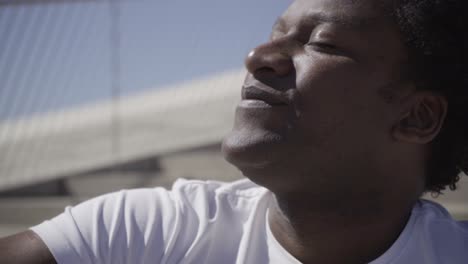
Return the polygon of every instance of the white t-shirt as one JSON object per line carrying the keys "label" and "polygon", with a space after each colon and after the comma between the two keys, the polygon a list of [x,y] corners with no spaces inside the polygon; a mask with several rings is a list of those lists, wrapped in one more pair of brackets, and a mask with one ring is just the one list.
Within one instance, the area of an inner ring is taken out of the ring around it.
{"label": "white t-shirt", "polygon": [[[230,183],[178,180],[170,192],[162,188],[126,190],[97,197],[74,207],[67,207],[64,213],[31,229],[41,237],[59,263],[73,264],[96,263],[107,263],[111,264],[166,263],[227,264],[300,263],[279,244],[270,231],[267,219],[268,212],[273,196],[269,191],[247,180]],[[468,264],[468,222],[457,222],[452,219],[446,210],[439,205],[428,201],[420,201],[415,206],[409,221],[401,235],[390,249],[371,264],[416,264],[423,263]]]}

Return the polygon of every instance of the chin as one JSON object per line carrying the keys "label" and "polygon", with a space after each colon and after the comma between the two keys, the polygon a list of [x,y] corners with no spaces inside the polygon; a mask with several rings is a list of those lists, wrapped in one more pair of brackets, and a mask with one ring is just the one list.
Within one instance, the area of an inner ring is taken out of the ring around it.
{"label": "chin", "polygon": [[241,173],[255,183],[264,187],[275,193],[290,192],[304,187],[304,179],[292,177],[298,168],[295,163],[297,160],[293,150],[298,148],[292,145],[285,137],[271,131],[267,131],[260,129],[254,129],[250,128],[247,130],[234,130],[223,139],[222,146],[222,153],[227,161],[239,169]]}
{"label": "chin", "polygon": [[284,161],[280,156],[283,152],[279,150],[279,142],[273,143],[272,142],[268,143],[265,139],[256,141],[251,138],[245,138],[242,136],[233,132],[225,137],[222,144],[222,152],[226,160],[237,168],[242,174],[253,182],[274,192],[278,191],[279,193],[286,185],[284,179],[285,172],[283,170],[289,166],[285,166]]}
{"label": "chin", "polygon": [[251,175],[256,178],[262,174],[270,174],[273,168],[278,166],[286,157],[281,158],[285,155],[285,139],[281,135],[268,131],[258,130],[256,131],[250,130],[233,131],[224,138],[222,145],[222,152],[226,160],[237,168],[247,177],[252,178]]}

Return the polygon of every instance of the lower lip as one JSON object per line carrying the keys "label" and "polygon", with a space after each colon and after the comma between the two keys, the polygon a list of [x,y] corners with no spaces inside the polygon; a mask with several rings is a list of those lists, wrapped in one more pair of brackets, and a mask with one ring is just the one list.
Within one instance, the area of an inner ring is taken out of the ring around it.
{"label": "lower lip", "polygon": [[249,122],[253,120],[258,124],[277,124],[274,126],[282,126],[290,119],[293,112],[291,106],[286,104],[274,105],[268,104],[267,102],[259,100],[246,99],[239,102],[237,106],[236,113],[236,117],[240,120],[250,120]]}
{"label": "lower lip", "polygon": [[283,131],[291,121],[292,115],[292,109],[290,105],[271,105],[263,101],[259,100],[254,100],[249,99],[243,100],[238,104],[236,111],[236,124],[242,124],[241,127],[246,126],[252,125],[256,127],[261,127],[264,129],[275,131]]}
{"label": "lower lip", "polygon": [[288,106],[284,104],[272,105],[267,103],[267,102],[259,100],[247,99],[243,100],[241,100],[238,106],[238,107],[245,108],[287,108]]}

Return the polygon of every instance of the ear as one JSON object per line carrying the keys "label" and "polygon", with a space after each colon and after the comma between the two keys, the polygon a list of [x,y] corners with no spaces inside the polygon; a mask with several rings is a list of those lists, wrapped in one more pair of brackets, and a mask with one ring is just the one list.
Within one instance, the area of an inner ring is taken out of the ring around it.
{"label": "ear", "polygon": [[417,92],[414,94],[405,102],[404,111],[399,120],[392,131],[394,138],[400,141],[417,144],[426,144],[432,141],[439,133],[447,113],[447,101],[445,97],[434,93],[425,91],[426,92]]}

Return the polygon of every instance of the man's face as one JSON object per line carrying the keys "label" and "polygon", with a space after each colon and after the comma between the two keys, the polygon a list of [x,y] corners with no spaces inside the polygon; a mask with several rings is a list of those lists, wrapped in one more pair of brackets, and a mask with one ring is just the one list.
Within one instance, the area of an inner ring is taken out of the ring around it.
{"label": "man's face", "polygon": [[[269,41],[253,50],[246,59],[247,75],[242,91],[242,99],[236,111],[234,129],[223,141],[223,150],[227,160],[236,166],[248,177],[265,186],[278,189],[291,190],[312,184],[324,187],[338,182],[350,183],[351,179],[346,180],[346,172],[351,173],[378,165],[380,156],[391,149],[392,139],[390,132],[397,118],[396,109],[388,100],[388,96],[398,83],[401,63],[405,60],[405,51],[396,26],[378,3],[383,1],[367,0],[296,0],[275,24]],[[370,179],[352,179],[356,184]]]}

